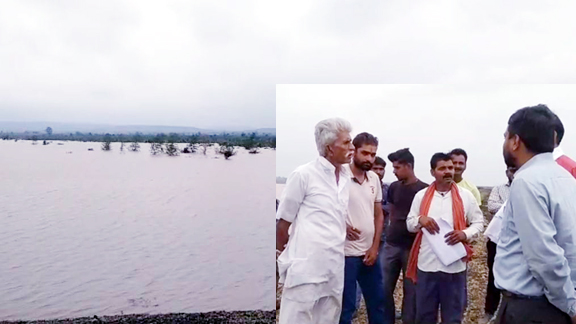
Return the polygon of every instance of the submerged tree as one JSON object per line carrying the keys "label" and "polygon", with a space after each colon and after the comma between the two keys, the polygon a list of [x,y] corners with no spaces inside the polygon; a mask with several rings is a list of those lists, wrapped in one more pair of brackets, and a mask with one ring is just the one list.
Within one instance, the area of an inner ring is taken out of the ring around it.
{"label": "submerged tree", "polygon": [[110,151],[111,149],[111,136],[108,134],[107,133],[104,137],[104,142],[102,144],[102,150],[106,151]]}
{"label": "submerged tree", "polygon": [[224,155],[225,159],[228,159],[236,154],[236,152],[233,146],[226,143],[225,143],[221,145],[219,151],[220,154]]}
{"label": "submerged tree", "polygon": [[175,156],[179,155],[179,151],[177,146],[174,142],[170,142],[165,144],[165,151],[167,155],[171,156]]}
{"label": "submerged tree", "polygon": [[163,153],[164,151],[163,147],[161,143],[151,143],[150,151],[152,155],[155,155]]}
{"label": "submerged tree", "polygon": [[120,151],[123,152],[124,150],[124,142],[121,142],[121,144]]}
{"label": "submerged tree", "polygon": [[134,142],[130,145],[129,149],[134,152],[138,152],[140,149],[140,144],[138,142]]}

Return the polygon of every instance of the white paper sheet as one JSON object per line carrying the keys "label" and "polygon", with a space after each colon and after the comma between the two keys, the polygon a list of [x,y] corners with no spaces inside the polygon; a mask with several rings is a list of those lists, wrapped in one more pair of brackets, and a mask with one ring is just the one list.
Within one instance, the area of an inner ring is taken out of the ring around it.
{"label": "white paper sheet", "polygon": [[445,235],[453,230],[452,226],[444,219],[434,219],[440,228],[440,232],[435,234],[431,234],[424,228],[422,229],[424,235],[428,241],[436,255],[443,264],[447,266],[461,259],[467,255],[464,245],[462,243],[458,243],[454,245],[449,245],[445,242],[446,240]]}
{"label": "white paper sheet", "polygon": [[497,212],[493,217],[491,221],[487,227],[484,233],[484,236],[488,237],[492,242],[497,243],[498,243],[499,239],[500,231],[501,233],[503,215],[504,207],[506,204],[506,202],[504,202],[500,209]]}

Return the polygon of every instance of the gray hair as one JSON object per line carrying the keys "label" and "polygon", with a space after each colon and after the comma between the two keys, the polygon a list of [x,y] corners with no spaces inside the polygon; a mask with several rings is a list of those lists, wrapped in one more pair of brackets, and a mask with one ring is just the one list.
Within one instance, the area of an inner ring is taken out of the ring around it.
{"label": "gray hair", "polygon": [[333,144],[336,140],[340,132],[352,132],[352,128],[350,123],[342,118],[331,118],[320,121],[315,127],[315,139],[318,151],[321,156],[326,156],[326,146]]}

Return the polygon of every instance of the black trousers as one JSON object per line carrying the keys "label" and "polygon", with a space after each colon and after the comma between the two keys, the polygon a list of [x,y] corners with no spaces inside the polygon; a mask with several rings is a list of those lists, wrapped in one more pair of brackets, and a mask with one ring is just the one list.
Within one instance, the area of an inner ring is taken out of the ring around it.
{"label": "black trousers", "polygon": [[487,290],[485,302],[485,314],[495,314],[501,299],[501,294],[500,290],[495,287],[494,280],[494,276],[493,269],[497,246],[497,244],[489,240],[487,242],[487,261],[489,274],[488,279]]}
{"label": "black trousers", "polygon": [[567,314],[561,311],[553,305],[544,297],[529,299],[510,296],[505,292],[503,292],[503,296],[502,303],[498,312],[496,323],[499,324],[524,324],[529,323],[552,324],[571,324],[571,319]]}

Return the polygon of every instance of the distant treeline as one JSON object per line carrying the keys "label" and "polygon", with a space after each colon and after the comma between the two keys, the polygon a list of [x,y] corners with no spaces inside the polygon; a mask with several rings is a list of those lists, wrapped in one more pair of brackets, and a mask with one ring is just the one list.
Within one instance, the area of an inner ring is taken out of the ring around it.
{"label": "distant treeline", "polygon": [[256,148],[276,148],[276,136],[270,134],[250,133],[232,134],[226,133],[209,135],[201,133],[191,134],[182,134],[174,133],[166,134],[162,133],[158,134],[144,134],[140,133],[130,134],[103,134],[83,133],[79,132],[73,133],[52,133],[52,129],[47,129],[46,133],[34,132],[17,133],[11,132],[10,133],[0,132],[0,138],[4,140],[61,141],[103,142],[123,142],[127,143],[131,142],[144,143],[186,143],[193,144],[216,143],[220,145],[241,146],[247,149]]}

